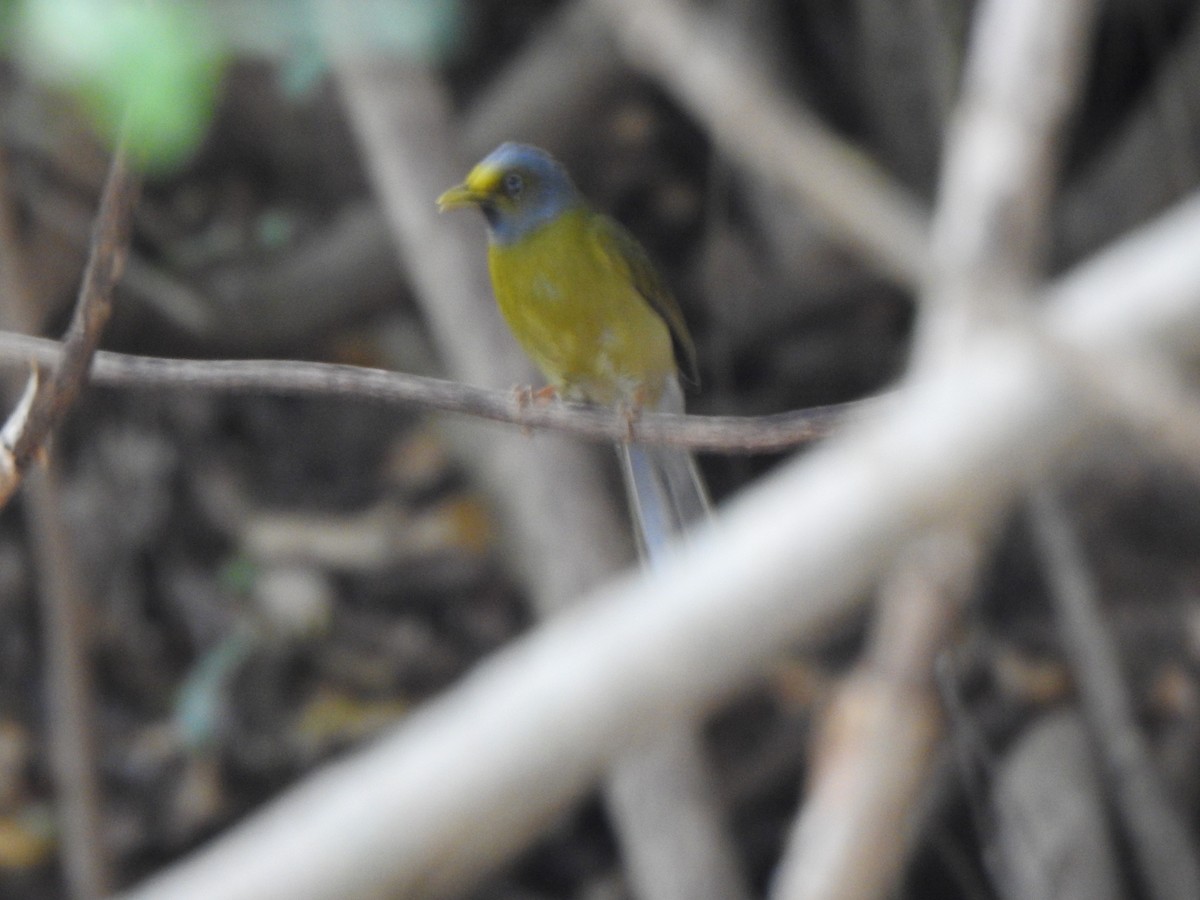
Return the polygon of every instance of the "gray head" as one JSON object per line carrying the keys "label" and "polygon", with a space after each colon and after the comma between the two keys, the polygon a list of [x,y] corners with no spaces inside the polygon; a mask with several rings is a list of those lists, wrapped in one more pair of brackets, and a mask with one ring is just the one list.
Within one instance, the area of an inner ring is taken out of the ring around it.
{"label": "gray head", "polygon": [[473,205],[479,207],[487,220],[489,237],[493,243],[508,244],[518,241],[568,210],[584,202],[563,166],[544,151],[531,145],[504,143],[477,164],[462,184],[445,192],[438,200],[439,207],[444,210]]}

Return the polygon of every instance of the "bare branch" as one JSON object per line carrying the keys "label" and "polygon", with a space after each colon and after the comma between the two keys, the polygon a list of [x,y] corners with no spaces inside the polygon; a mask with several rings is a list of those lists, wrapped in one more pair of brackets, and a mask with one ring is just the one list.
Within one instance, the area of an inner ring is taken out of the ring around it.
{"label": "bare branch", "polygon": [[[780,452],[829,435],[840,422],[868,412],[877,399],[758,417],[676,415],[647,411],[634,418],[606,409],[565,402],[528,403],[522,390],[496,390],[408,374],[343,365],[296,361],[184,360],[126,355],[103,351],[97,352],[91,377],[97,384],[146,389],[159,388],[336,397],[463,414],[519,426],[524,429],[550,429],[594,441],[634,441],[715,452],[744,453]],[[30,359],[49,366],[58,358],[61,346],[53,341],[0,332],[0,365],[27,366]]]}
{"label": "bare branch", "polygon": [[1111,834],[1101,780],[1082,716],[1068,707],[1047,712],[1025,727],[998,765],[988,805],[995,815],[992,837],[995,894],[1004,900],[1060,900],[1071,897],[1093,900],[1118,900],[1128,894],[1117,865],[1121,858]]}
{"label": "bare branch", "polygon": [[118,148],[114,153],[97,214],[88,262],[85,268],[73,317],[64,340],[63,352],[48,383],[34,398],[24,427],[12,446],[0,449],[5,454],[11,453],[11,471],[17,473],[0,484],[0,507],[6,504],[19,483],[20,474],[39,452],[75,401],[87,379],[92,359],[104,328],[112,312],[112,296],[127,253],[133,211],[139,192],[137,177],[130,170],[123,150]]}
{"label": "bare branch", "polygon": [[718,22],[674,0],[591,0],[604,12],[631,62],[657,79],[677,100],[704,124],[708,132],[731,158],[753,169],[771,183],[783,187],[812,208],[818,219],[883,273],[906,285],[916,286],[923,277],[927,255],[927,219],[921,203],[891,179],[856,147],[823,126],[810,111],[783,96],[747,55],[732,44]]}
{"label": "bare branch", "polygon": [[92,640],[89,630],[86,581],[80,570],[75,545],[63,512],[64,504],[56,465],[34,468],[27,473],[22,503],[38,573],[45,675],[47,682],[48,728],[58,821],[63,834],[60,866],[74,898],[81,900],[98,900],[110,893],[112,880],[109,852],[104,837],[103,796],[97,770]]}
{"label": "bare branch", "polygon": [[[102,792],[97,778],[93,721],[94,693],[91,676],[91,639],[85,624],[86,592],[78,570],[78,558],[67,526],[55,460],[30,470],[17,463],[24,457],[7,452],[34,435],[33,427],[50,432],[67,404],[60,404],[52,416],[34,427],[29,419],[39,407],[53,406],[54,382],[40,389],[44,379],[38,365],[0,440],[6,471],[0,474],[0,492],[14,490],[25,475],[24,514],[38,571],[38,591],[47,693],[47,730],[61,839],[60,863],[65,881],[74,896],[87,900],[108,894],[112,875],[102,827]],[[0,306],[0,327],[36,327],[32,311],[35,305],[22,257],[8,190],[0,204],[0,259],[5,303]],[[95,260],[108,236],[100,223],[76,312],[76,321],[89,320],[76,336],[75,357],[90,355],[110,308],[113,283],[104,276],[105,262]],[[116,160],[107,187],[120,188]],[[91,359],[83,359],[79,379],[84,378]],[[31,452],[36,456],[44,444],[38,442]],[[0,176],[8,189],[6,170]],[[69,381],[63,392],[73,391]],[[11,425],[18,433],[8,434]]]}
{"label": "bare branch", "polygon": [[778,900],[804,900],[808,898],[865,898],[886,896],[901,871],[908,852],[913,823],[912,810],[929,769],[943,727],[933,677],[935,659],[955,626],[974,580],[981,542],[969,531],[943,532],[919,541],[904,553],[882,589],[868,655],[839,691],[823,722],[810,780],[810,792],[794,824],[772,894]]}
{"label": "bare branch", "polygon": [[[916,357],[919,373],[996,339],[1000,330],[987,320],[1011,303],[1024,321],[1026,311],[1015,304],[1028,300],[1035,271],[1034,251],[1043,237],[1057,133],[1075,92],[1088,3],[1044,5],[1034,0],[993,0],[980,8],[962,101],[956,112],[933,229],[932,262]],[[783,900],[830,897],[871,899],[886,896],[907,853],[906,813],[917,793],[940,729],[931,683],[936,655],[974,578],[979,549],[947,554],[944,550],[979,523],[969,522],[966,527],[931,534],[925,546],[944,549],[908,559],[884,581],[879,627],[891,634],[871,650],[876,659],[847,684],[823,733],[829,746],[813,777],[811,795],[796,820],[773,896]],[[1020,76],[1051,80],[1050,89],[1024,96]]]}
{"label": "bare branch", "polygon": [[967,332],[984,324],[1008,323],[1027,312],[1016,305],[1037,277],[1048,232],[1048,214],[1063,125],[1077,93],[1097,4],[1092,0],[1077,0],[1049,4],[1036,0],[997,0],[980,6],[960,102],[951,126],[937,207],[932,225],[930,286],[923,298],[925,320],[919,333],[918,360],[963,348]]}

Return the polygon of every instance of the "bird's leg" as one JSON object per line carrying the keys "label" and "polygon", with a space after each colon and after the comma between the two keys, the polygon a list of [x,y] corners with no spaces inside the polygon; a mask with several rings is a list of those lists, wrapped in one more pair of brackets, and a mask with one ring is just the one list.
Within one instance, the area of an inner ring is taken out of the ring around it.
{"label": "bird's leg", "polygon": [[[545,405],[559,397],[557,389],[554,385],[548,385],[535,390],[530,384],[513,386],[513,394],[518,416],[523,417],[525,412],[534,405]],[[528,424],[522,423],[522,428],[528,435],[529,429]]]}
{"label": "bird's leg", "polygon": [[617,411],[622,418],[625,426],[625,434],[624,441],[631,444],[635,439],[634,428],[646,403],[646,394],[644,388],[635,389],[630,399],[619,402],[617,406]]}
{"label": "bird's leg", "polygon": [[513,391],[518,410],[522,412],[534,404],[543,404],[551,402],[558,398],[558,389],[553,385],[546,385],[535,390],[530,384],[514,386]]}

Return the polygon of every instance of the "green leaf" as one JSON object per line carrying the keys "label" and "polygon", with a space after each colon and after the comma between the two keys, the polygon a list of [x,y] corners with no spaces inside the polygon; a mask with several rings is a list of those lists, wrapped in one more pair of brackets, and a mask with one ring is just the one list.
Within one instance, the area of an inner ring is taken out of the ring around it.
{"label": "green leaf", "polygon": [[214,106],[222,59],[218,41],[195,4],[184,2],[147,3],[142,0],[26,0],[15,20],[14,31],[18,58],[32,74],[78,98],[100,132],[113,140],[124,126],[129,149],[147,168],[160,169],[176,165],[195,149],[208,126]]}

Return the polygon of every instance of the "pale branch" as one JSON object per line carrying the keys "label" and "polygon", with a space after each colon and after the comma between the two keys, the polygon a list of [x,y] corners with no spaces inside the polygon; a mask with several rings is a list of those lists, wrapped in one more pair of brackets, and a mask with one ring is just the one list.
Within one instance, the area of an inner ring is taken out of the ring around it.
{"label": "pale branch", "polygon": [[675,0],[589,0],[604,14],[629,60],[654,78],[686,109],[700,121],[724,153],[803,202],[830,231],[886,275],[907,286],[916,287],[923,279],[928,255],[928,219],[922,203],[851,142],[844,139],[770,81],[750,53],[729,40],[729,32],[718,18]]}
{"label": "pale branch", "polygon": [[[184,360],[130,355],[101,351],[95,357],[91,377],[97,385],[144,389],[174,389],[335,397],[462,414],[515,425],[525,429],[549,429],[596,441],[634,441],[675,446],[717,453],[764,453],[785,451],[826,436],[849,417],[864,414],[878,401],[873,399],[756,417],[679,415],[644,411],[632,416],[599,407],[556,401],[547,403],[530,400],[528,389],[496,390],[423,376],[346,365],[287,360]],[[53,365],[61,353],[61,345],[53,340],[0,332],[0,366],[28,369],[30,362]]]}
{"label": "pale branch", "polygon": [[[989,857],[985,866],[991,890],[963,891],[962,896],[994,898],[998,900],[1023,900],[1073,897],[1090,900],[1119,900],[1130,897],[1127,873],[1129,853],[1125,845],[1118,846],[1110,824],[1111,806],[1106,799],[1094,748],[1078,711],[1065,704],[1032,704],[1031,717],[1005,746],[997,759],[995,742],[986,741],[968,755],[982,757],[976,762],[964,760],[973,769],[986,760],[989,788],[972,799],[980,834],[988,835]],[[969,714],[959,710],[961,732],[982,727]]]}
{"label": "pale branch", "polygon": [[1041,273],[1040,249],[1048,244],[1049,213],[1064,126],[1081,84],[1096,0],[1078,0],[1049,4],[1036,0],[997,0],[979,5],[960,100],[951,123],[931,231],[930,281],[921,298],[922,316],[917,336],[916,357],[919,366],[939,354],[958,352],[967,342],[967,332],[976,328],[1022,322],[1028,311],[1017,302],[1028,298]]}
{"label": "pale branch", "polygon": [[885,897],[900,876],[912,842],[913,808],[927,778],[943,730],[941,705],[934,688],[934,663],[957,626],[972,588],[983,543],[970,527],[933,532],[903,551],[882,586],[866,655],[826,706],[812,756],[803,806],[793,825],[771,895],[774,900]]}

